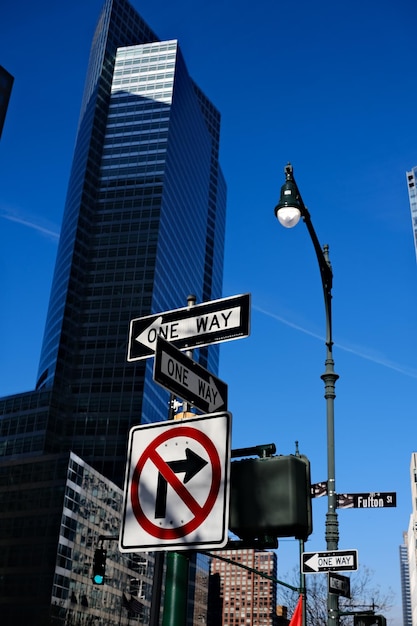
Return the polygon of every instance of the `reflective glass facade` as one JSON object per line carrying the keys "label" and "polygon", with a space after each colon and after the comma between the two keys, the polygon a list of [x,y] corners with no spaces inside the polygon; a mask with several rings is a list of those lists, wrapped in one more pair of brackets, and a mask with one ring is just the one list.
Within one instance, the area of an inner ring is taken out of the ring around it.
{"label": "reflective glass facade", "polygon": [[[0,399],[0,500],[6,503],[18,464],[43,463],[42,459],[74,453],[120,489],[125,473],[127,434],[132,425],[167,419],[169,394],[152,380],[152,359],[127,364],[127,344],[130,319],[186,306],[188,295],[195,294],[198,303],[222,297],[223,256],[225,225],[226,186],[219,162],[220,114],[189,75],[177,40],[161,42],[127,0],[106,0],[94,35],[84,91],[35,391]],[[67,602],[73,592],[64,572],[61,586],[54,577],[60,524],[59,499],[64,493],[62,462],[52,509],[42,508],[35,523],[30,509],[0,511],[0,518],[10,530],[0,535],[0,546],[5,555],[0,565],[0,579],[8,593],[0,597],[1,624],[7,602],[14,603],[22,591],[20,573],[14,574],[13,548],[21,536],[33,530],[42,561],[33,556],[33,606],[45,608],[52,595],[54,603]],[[194,358],[216,374],[218,367],[218,345],[194,351]],[[78,602],[85,594],[81,584],[73,590]],[[17,563],[23,564],[24,551],[15,551]],[[33,495],[40,484],[33,478]],[[14,518],[20,530],[11,530]]]}
{"label": "reflective glass facade", "polygon": [[[74,454],[66,455],[50,455],[13,463],[14,485],[10,485],[8,472],[0,466],[0,496],[1,500],[0,531],[2,546],[0,553],[1,567],[9,566],[9,575],[0,577],[0,611],[3,624],[61,625],[98,623],[115,624],[149,623],[151,589],[153,576],[154,559],[152,554],[122,555],[118,550],[116,540],[100,540],[101,536],[109,537],[118,535],[122,502],[122,492],[118,487],[100,475]],[[95,550],[101,544],[107,551],[105,586],[95,586],[92,581],[92,566]],[[134,615],[129,609],[133,597]]]}
{"label": "reflective glass facade", "polygon": [[[127,433],[131,425],[167,419],[169,395],[152,381],[152,362],[126,363],[129,322],[133,318],[185,306],[188,294],[195,294],[198,303],[222,297],[226,188],[218,160],[220,115],[189,75],[177,41],[161,42],[126,0],[107,0],[95,32],[89,65],[39,367],[37,391],[51,391],[51,407],[43,435],[45,452],[72,450],[118,484],[123,480]],[[218,345],[196,351],[194,357],[216,374],[218,367]]]}
{"label": "reflective glass facade", "polygon": [[205,554],[196,553],[191,562],[189,577],[189,596],[187,622],[188,626],[206,626],[208,622],[209,578],[210,580],[210,558]]}

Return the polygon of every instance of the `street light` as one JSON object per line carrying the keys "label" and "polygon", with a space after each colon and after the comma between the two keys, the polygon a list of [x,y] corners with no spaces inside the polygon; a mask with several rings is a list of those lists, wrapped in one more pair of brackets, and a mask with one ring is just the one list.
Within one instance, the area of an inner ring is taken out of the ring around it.
{"label": "street light", "polygon": [[[339,530],[337,512],[337,498],[335,482],[335,461],[334,412],[335,384],[338,377],[334,370],[331,307],[333,274],[329,257],[329,245],[321,247],[311,221],[310,215],[303,201],[294,178],[292,165],[288,164],[285,168],[286,181],[281,188],[280,200],[275,208],[275,216],[284,227],[289,228],[296,226],[301,217],[306,225],[314,247],[319,265],[324,297],[326,320],[326,351],[325,372],[321,377],[324,382],[325,388],[327,431],[327,461],[328,473],[327,486],[328,506],[325,527],[325,537],[327,550],[333,551],[338,549]],[[328,626],[333,626],[339,624],[338,596],[328,592]]]}

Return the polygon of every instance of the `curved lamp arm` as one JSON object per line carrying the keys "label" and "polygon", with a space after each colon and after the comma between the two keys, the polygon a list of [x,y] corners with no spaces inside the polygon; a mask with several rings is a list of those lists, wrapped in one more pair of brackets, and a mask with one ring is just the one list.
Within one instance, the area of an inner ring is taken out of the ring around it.
{"label": "curved lamp arm", "polygon": [[[285,168],[286,181],[281,188],[280,200],[275,208],[275,215],[281,224],[288,228],[294,227],[302,216],[306,225],[312,241],[318,261],[323,289],[326,318],[326,339],[327,355],[325,363],[325,372],[321,377],[324,382],[325,388],[327,431],[327,454],[328,476],[327,484],[328,508],[326,517],[325,534],[326,544],[329,551],[338,549],[339,531],[337,513],[337,498],[335,482],[335,459],[334,414],[335,384],[338,377],[334,370],[334,363],[332,353],[332,313],[331,306],[332,294],[333,274],[329,256],[329,245],[321,247],[308,211],[303,201],[294,178],[292,165],[289,163]],[[340,616],[337,596],[328,592],[328,626],[338,625]]]}
{"label": "curved lamp arm", "polygon": [[275,209],[275,215],[282,225],[289,228],[294,227],[298,222],[301,216],[306,225],[312,241],[319,265],[325,303],[326,321],[326,344],[330,352],[333,344],[332,337],[332,323],[331,304],[332,296],[333,274],[329,256],[329,245],[321,246],[311,220],[310,214],[304,203],[293,175],[293,166],[289,163],[285,168],[286,181],[281,189],[280,199]]}

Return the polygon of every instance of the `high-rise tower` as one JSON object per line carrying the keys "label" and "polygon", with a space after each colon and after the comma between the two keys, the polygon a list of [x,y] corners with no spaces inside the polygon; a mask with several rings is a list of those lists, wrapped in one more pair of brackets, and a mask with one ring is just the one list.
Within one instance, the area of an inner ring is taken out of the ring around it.
{"label": "high-rise tower", "polygon": [[[31,434],[25,428],[27,453],[73,451],[119,485],[124,473],[127,430],[133,423],[165,420],[168,410],[166,393],[152,382],[152,361],[130,364],[125,360],[130,319],[186,305],[187,295],[195,293],[198,303],[220,297],[222,288],[226,186],[219,163],[220,114],[189,76],[177,40],[161,42],[126,0],[106,0],[93,40],[45,330],[36,387],[38,395],[31,394],[31,409],[37,408],[36,424]],[[197,357],[216,374],[218,363],[218,346],[200,350]],[[13,442],[8,431],[7,452],[14,455],[22,449],[21,436]],[[13,411],[22,411],[22,397],[16,396]]]}
{"label": "high-rise tower", "polygon": [[417,626],[417,452],[413,452],[411,456],[410,469],[410,480],[411,488],[412,510],[408,530],[408,554],[409,574],[410,584],[411,610],[412,614],[411,617],[413,626]]}
{"label": "high-rise tower", "polygon": [[402,543],[399,548],[400,566],[401,592],[402,596],[403,626],[412,626],[412,611],[411,602],[410,579],[410,574],[408,554],[408,533],[403,531],[403,545]]}
{"label": "high-rise tower", "polygon": [[413,167],[412,169],[406,173],[411,215],[413,232],[416,254],[417,256],[417,167]]}
{"label": "high-rise tower", "polygon": [[410,472],[411,497],[412,507],[412,511],[409,519],[408,530],[403,533],[403,544],[400,548],[400,565],[401,583],[404,626],[417,626],[417,452],[411,453]]}
{"label": "high-rise tower", "polygon": [[[276,606],[277,584],[277,556],[275,552],[269,551],[262,551],[250,548],[244,548],[235,550],[220,550],[212,553],[211,566],[211,585],[209,597],[208,625],[213,626],[238,626],[243,623],[256,624],[261,624],[265,626],[276,626],[277,622]],[[258,576],[255,571],[263,573],[266,577]],[[217,555],[227,560],[216,559]]]}
{"label": "high-rise tower", "polygon": [[[35,390],[0,399],[0,411],[0,614],[5,625],[20,623],[44,624],[58,576],[63,608],[68,607],[73,580],[93,595],[88,562],[81,573],[72,545],[77,522],[64,503],[64,472],[48,474],[48,467],[62,467],[71,451],[120,488],[124,475],[128,431],[131,425],[167,419],[169,394],[152,381],[152,359],[127,364],[127,344],[130,319],[185,306],[188,294],[195,294],[198,303],[219,298],[222,290],[226,188],[219,162],[220,114],[189,75],[177,40],[160,41],[127,0],[106,0],[94,35],[84,93]],[[194,351],[194,357],[216,374],[218,366],[218,345]],[[67,535],[60,537],[63,518],[71,524]],[[93,543],[95,530],[91,526],[88,539]],[[49,499],[38,498],[47,489]],[[46,475],[54,488],[44,484]],[[63,566],[62,545],[66,554]]]}

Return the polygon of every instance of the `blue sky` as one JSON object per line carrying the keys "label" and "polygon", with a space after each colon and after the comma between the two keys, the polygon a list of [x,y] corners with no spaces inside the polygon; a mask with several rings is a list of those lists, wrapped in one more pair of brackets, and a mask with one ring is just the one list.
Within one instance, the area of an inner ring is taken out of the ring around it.
{"label": "blue sky", "polygon": [[[326,479],[325,399],[321,375],[324,370],[324,306],[317,260],[304,224],[289,232],[278,225],[273,212],[284,179],[283,168],[289,160],[321,243],[328,243],[334,272],[333,321],[335,368],[340,377],[336,386],[336,492],[397,492],[398,508],[381,510],[339,510],[340,549],[359,549],[359,563],[373,569],[375,583],[396,592],[396,605],[390,616],[394,626],[402,623],[398,549],[411,512],[409,469],[411,452],[417,449],[415,420],[417,272],[405,176],[405,171],[417,164],[416,85],[415,76],[417,9],[412,0],[337,3],[328,1],[218,0],[132,0],[135,7],[162,39],[179,39],[190,73],[222,113],[221,162],[228,185],[228,214],[223,296],[252,293],[251,336],[222,346],[220,376],[229,386],[229,406],[233,416],[233,445],[237,447],[274,442],[280,454],[294,453],[295,440],[311,461],[313,483]],[[1,322],[2,366],[0,396],[28,390],[34,386],[91,39],[102,0],[74,0],[70,3],[20,0],[3,7],[0,25],[0,61],[16,78],[0,146],[0,271],[2,278]],[[307,551],[324,550],[324,516],[326,505],[324,498],[314,502],[314,531],[306,547]],[[278,554],[281,579],[297,564],[298,547],[294,541],[281,540]],[[178,306],[185,306],[185,294],[178,294]]]}

